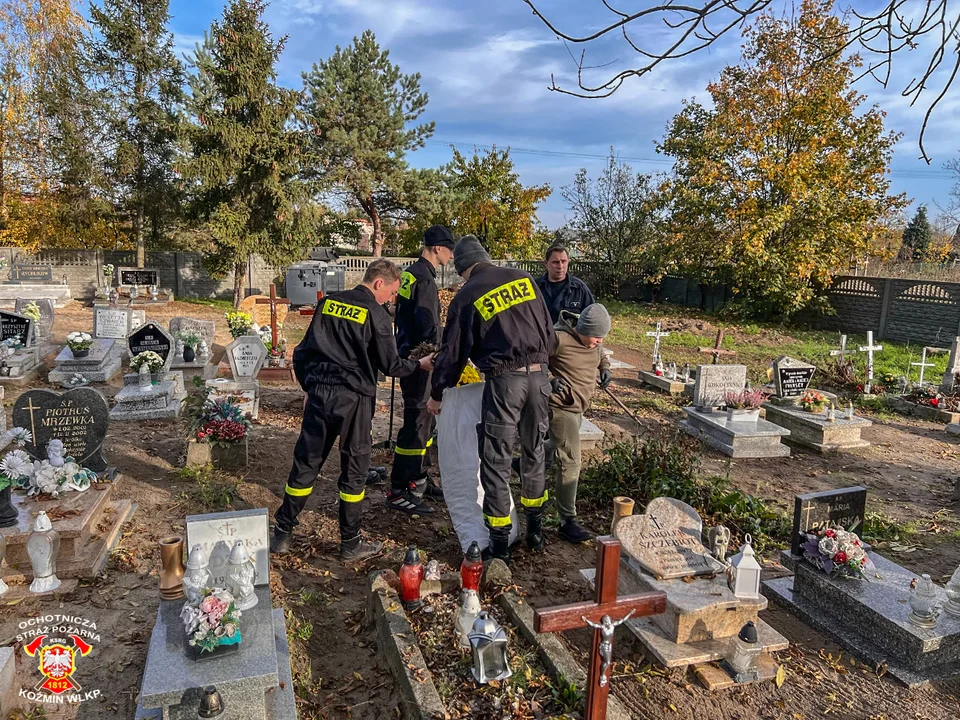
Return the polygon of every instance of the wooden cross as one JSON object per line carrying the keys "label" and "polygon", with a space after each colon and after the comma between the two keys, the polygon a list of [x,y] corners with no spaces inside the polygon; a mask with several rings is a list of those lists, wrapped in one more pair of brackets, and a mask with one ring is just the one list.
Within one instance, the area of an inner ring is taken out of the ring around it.
{"label": "wooden cross", "polygon": [[852,349],[848,350],[846,346],[847,342],[847,337],[845,334],[841,334],[840,339],[840,350],[831,350],[829,354],[833,357],[839,356],[841,363],[845,362],[846,355],[851,355],[858,351]]}
{"label": "wooden cross", "polygon": [[712,364],[718,364],[719,358],[722,356],[736,356],[736,351],[722,350],[722,345],[724,337],[724,333],[723,329],[719,329],[716,336],[715,345],[713,348],[703,347],[698,347],[698,352],[703,353],[710,353],[713,357]]}
{"label": "wooden cross", "polygon": [[270,295],[269,299],[265,298],[258,298],[255,304],[270,304],[270,320],[272,348],[276,349],[278,342],[277,317],[277,304],[283,304],[290,305],[289,299],[283,298],[277,298],[276,293],[276,285],[271,283],[270,288]]}
{"label": "wooden cross", "polygon": [[621,546],[619,540],[609,536],[598,538],[598,559],[595,578],[595,602],[584,602],[538,610],[534,613],[534,628],[537,633],[555,632],[586,627],[595,627],[586,696],[585,720],[605,720],[610,683],[609,678],[612,662],[612,647],[614,628],[632,616],[640,617],[664,613],[666,609],[666,595],[662,592],[651,592],[617,598],[617,593]]}
{"label": "wooden cross", "polygon": [[922,355],[920,363],[910,363],[911,366],[919,366],[920,370],[919,377],[919,385],[922,386],[924,381],[924,373],[926,367],[934,367],[935,363],[926,363],[928,348],[924,347],[922,350]]}
{"label": "wooden cross", "polygon": [[873,331],[867,331],[867,346],[859,346],[859,351],[863,352],[867,352],[868,356],[867,371],[867,381],[864,387],[864,394],[870,394],[874,371],[874,351],[882,351],[882,345],[874,345]]}
{"label": "wooden cross", "polygon": [[656,364],[660,358],[660,343],[661,337],[666,337],[670,335],[670,332],[661,332],[661,323],[659,320],[656,324],[655,332],[645,332],[646,336],[655,338],[653,353],[653,363]]}

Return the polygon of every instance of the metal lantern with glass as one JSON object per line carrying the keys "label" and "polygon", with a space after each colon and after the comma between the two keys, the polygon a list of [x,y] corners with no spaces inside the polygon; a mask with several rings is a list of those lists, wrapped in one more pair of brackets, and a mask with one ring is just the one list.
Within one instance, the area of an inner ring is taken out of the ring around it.
{"label": "metal lantern with glass", "polygon": [[752,538],[749,533],[744,536],[744,544],[738,554],[731,558],[730,563],[729,585],[735,596],[741,598],[756,599],[760,597],[760,581],[761,567],[757,561],[752,546]]}
{"label": "metal lantern with glass", "polygon": [[492,681],[505,680],[512,675],[507,654],[507,636],[502,627],[486,612],[480,612],[474,624],[473,629],[469,636],[473,659],[473,667],[472,672],[477,684],[487,684]]}
{"label": "metal lantern with glass", "polygon": [[943,605],[943,610],[948,614],[955,617],[960,617],[960,567],[958,567],[945,587],[947,598],[947,602]]}
{"label": "metal lantern with glass", "polygon": [[741,629],[739,633],[731,638],[730,645],[726,660],[733,672],[734,682],[741,683],[759,680],[760,674],[757,664],[763,651],[763,646],[759,643],[757,631],[753,621],[748,621]]}

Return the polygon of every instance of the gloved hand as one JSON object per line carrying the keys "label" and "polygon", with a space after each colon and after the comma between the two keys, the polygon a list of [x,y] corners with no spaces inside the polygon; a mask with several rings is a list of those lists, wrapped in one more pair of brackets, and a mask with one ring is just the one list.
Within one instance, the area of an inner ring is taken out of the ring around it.
{"label": "gloved hand", "polygon": [[562,394],[568,392],[568,387],[564,380],[558,377],[554,377],[550,379],[550,383],[552,388],[552,394]]}
{"label": "gloved hand", "polygon": [[599,377],[599,387],[602,389],[606,389],[612,381],[612,371],[608,368],[600,370]]}

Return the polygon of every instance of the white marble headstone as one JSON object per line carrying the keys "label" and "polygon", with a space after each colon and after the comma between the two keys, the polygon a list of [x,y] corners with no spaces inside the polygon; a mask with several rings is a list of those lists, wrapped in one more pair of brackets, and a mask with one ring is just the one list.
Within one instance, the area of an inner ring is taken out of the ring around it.
{"label": "white marble headstone", "polygon": [[124,308],[105,306],[94,306],[94,337],[99,338],[126,339],[131,330],[131,310]]}
{"label": "white marble headstone", "polygon": [[744,390],[747,378],[747,369],[745,365],[731,365],[719,364],[717,365],[699,365],[697,369],[697,375],[693,392],[693,400],[692,405],[696,407],[715,407],[723,404],[726,392],[740,392]]}
{"label": "white marble headstone", "polygon": [[266,508],[186,516],[187,553],[199,543],[208,554],[211,586],[224,587],[230,551],[237,541],[243,541],[254,562],[256,570],[255,585],[269,585],[269,545],[268,512]]}
{"label": "white marble headstone", "polygon": [[229,344],[226,349],[227,358],[234,378],[239,379],[247,379],[254,378],[263,366],[267,353],[266,347],[257,335],[240,336]]}

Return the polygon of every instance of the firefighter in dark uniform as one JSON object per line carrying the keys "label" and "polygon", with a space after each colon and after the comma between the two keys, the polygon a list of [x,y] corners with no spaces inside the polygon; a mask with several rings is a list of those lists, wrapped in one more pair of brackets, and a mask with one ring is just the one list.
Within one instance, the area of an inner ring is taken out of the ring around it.
{"label": "firefighter in dark uniform", "polygon": [[[431,443],[435,420],[426,408],[430,387],[430,372],[416,372],[400,380],[403,403],[403,424],[397,436],[391,479],[391,489],[385,501],[388,508],[412,514],[427,514],[435,512],[434,508],[424,503],[422,497],[442,498],[442,491],[429,481],[425,470],[428,448]],[[397,344],[400,357],[407,358],[412,350],[424,342],[439,344],[441,335],[440,308],[435,269],[450,262],[455,243],[451,231],[444,226],[432,226],[424,232],[424,246],[420,258],[401,274],[401,284],[398,292],[396,318]]]}
{"label": "firefighter in dark uniform", "polygon": [[449,309],[441,350],[437,356],[428,411],[439,415],[444,389],[455,387],[469,358],[485,376],[479,434],[480,478],[484,493],[483,514],[491,536],[487,556],[509,561],[510,503],[509,482],[512,456],[519,433],[521,449],[521,503],[526,513],[526,539],[528,548],[537,552],[543,549],[542,517],[546,495],[544,446],[549,424],[548,400],[552,390],[548,377],[548,350],[552,345],[554,330],[545,303],[531,275],[520,270],[496,267],[475,236],[464,236],[454,249],[455,270],[467,280],[455,297]]}
{"label": "firefighter in dark uniform", "polygon": [[271,551],[280,554],[290,552],[291,534],[312,490],[316,479],[338,436],[340,440],[339,511],[341,557],[346,561],[356,561],[378,553],[383,544],[363,542],[360,537],[361,509],[372,446],[371,430],[375,406],[378,372],[404,378],[419,369],[432,370],[432,355],[418,361],[401,359],[398,355],[391,318],[382,305],[394,300],[400,284],[400,270],[385,258],[369,264],[362,283],[352,290],[331,294],[319,303],[306,335],[294,351],[294,369],[298,380],[307,395],[301,429],[282,503],[276,514]]}

